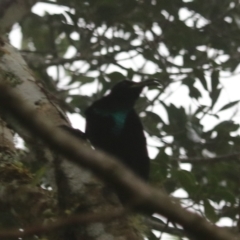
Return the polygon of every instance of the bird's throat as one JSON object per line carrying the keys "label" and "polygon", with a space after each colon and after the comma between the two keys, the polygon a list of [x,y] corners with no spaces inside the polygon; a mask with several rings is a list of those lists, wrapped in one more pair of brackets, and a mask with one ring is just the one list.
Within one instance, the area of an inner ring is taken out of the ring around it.
{"label": "bird's throat", "polygon": [[110,117],[113,119],[114,123],[111,130],[115,135],[120,135],[124,127],[129,110],[125,110],[111,111],[96,109],[95,108],[95,112],[103,116]]}
{"label": "bird's throat", "polygon": [[118,111],[120,112],[116,112],[111,114],[114,119],[115,125],[113,130],[116,135],[119,135],[123,129],[125,124],[128,112],[129,111]]}

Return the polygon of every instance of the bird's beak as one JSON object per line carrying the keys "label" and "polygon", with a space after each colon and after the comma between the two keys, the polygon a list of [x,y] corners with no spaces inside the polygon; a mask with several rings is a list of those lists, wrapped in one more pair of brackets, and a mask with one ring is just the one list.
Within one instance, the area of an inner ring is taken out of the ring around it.
{"label": "bird's beak", "polygon": [[133,88],[142,88],[146,86],[156,86],[160,87],[163,85],[159,82],[161,81],[157,79],[149,79],[141,82],[137,82],[130,87]]}

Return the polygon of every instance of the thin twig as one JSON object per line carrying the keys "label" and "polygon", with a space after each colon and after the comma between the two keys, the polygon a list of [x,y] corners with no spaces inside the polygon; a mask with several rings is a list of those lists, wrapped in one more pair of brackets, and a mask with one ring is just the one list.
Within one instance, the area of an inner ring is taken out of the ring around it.
{"label": "thin twig", "polygon": [[228,154],[220,156],[209,158],[191,158],[181,159],[179,158],[175,159],[171,159],[171,161],[175,162],[184,163],[201,164],[213,164],[221,162],[230,161],[239,161],[240,159],[240,153],[238,152],[236,153]]}

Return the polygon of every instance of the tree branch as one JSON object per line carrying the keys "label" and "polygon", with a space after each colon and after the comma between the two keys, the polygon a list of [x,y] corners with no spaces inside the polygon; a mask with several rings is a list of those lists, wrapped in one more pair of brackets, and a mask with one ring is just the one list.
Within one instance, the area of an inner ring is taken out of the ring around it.
{"label": "tree branch", "polygon": [[171,221],[183,226],[186,231],[197,239],[226,240],[236,240],[238,237],[211,224],[203,218],[196,214],[184,209],[176,202],[161,191],[154,188],[148,185],[135,176],[131,171],[126,168],[118,161],[114,158],[100,151],[95,151],[65,132],[60,129],[53,130],[52,125],[32,108],[29,102],[23,101],[20,95],[14,90],[4,84],[0,84],[0,99],[1,109],[11,115],[33,133],[38,136],[48,145],[68,158],[72,162],[79,166],[82,166],[90,169],[98,176],[102,178],[106,182],[110,182],[117,188],[125,191],[129,198],[129,204],[135,209],[139,211],[155,212],[165,216]]}
{"label": "tree branch", "polygon": [[78,215],[74,215],[67,218],[63,218],[59,219],[52,223],[48,223],[47,225],[33,225],[29,227],[24,229],[24,231],[19,231],[19,229],[13,228],[15,229],[1,230],[0,233],[0,239],[14,239],[26,237],[31,236],[35,234],[42,234],[50,232],[57,229],[65,227],[74,225],[75,224],[87,224],[95,222],[107,222],[123,216],[127,212],[122,209],[118,209],[118,210],[106,214],[106,212],[102,213],[91,213]]}

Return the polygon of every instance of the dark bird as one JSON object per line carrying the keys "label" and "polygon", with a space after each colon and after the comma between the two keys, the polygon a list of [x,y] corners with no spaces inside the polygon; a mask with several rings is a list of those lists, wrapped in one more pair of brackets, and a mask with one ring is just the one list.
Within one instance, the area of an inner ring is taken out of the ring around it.
{"label": "dark bird", "polygon": [[148,180],[149,174],[149,159],[146,145],[146,141],[143,130],[143,127],[139,118],[134,109],[134,104],[139,97],[141,92],[145,86],[156,85],[156,80],[148,80],[141,82],[136,82],[125,80],[116,84],[111,90],[109,94],[94,102],[86,111],[86,135],[94,147],[109,153],[121,160],[122,163],[130,169],[137,175],[144,180]]}

